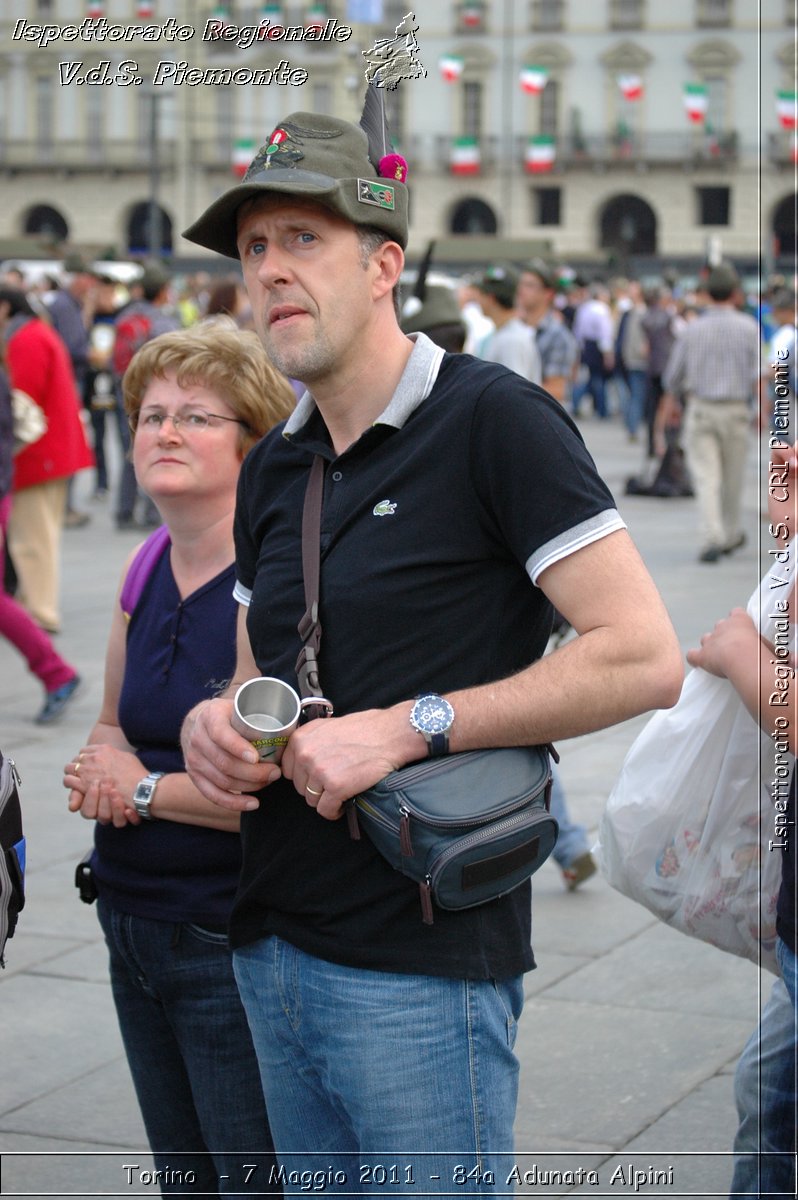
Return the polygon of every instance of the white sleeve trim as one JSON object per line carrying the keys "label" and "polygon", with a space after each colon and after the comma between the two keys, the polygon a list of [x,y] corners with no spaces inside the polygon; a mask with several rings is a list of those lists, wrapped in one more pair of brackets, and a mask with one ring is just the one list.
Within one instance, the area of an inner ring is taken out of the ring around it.
{"label": "white sleeve trim", "polygon": [[237,602],[245,607],[249,607],[252,596],[252,591],[243,586],[237,579],[233,591],[233,597]]}
{"label": "white sleeve trim", "polygon": [[626,525],[616,509],[608,509],[566,531],[537,549],[527,560],[526,569],[532,581],[536,586],[540,574],[547,568],[592,543],[618,530],[626,529]]}

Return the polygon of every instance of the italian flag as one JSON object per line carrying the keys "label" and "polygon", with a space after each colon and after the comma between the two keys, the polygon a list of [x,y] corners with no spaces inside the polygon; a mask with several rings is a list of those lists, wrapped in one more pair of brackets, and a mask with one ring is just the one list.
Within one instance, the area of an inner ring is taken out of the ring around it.
{"label": "italian flag", "polygon": [[798,123],[796,119],[796,91],[781,90],[776,93],[776,107],[780,125],[784,129],[795,129]]}
{"label": "italian flag", "polygon": [[707,89],[704,85],[686,84],[683,91],[683,101],[685,110],[689,120],[694,123],[700,123],[704,121],[708,105]]}
{"label": "italian flag", "polygon": [[313,29],[322,30],[328,15],[326,8],[323,4],[312,4],[305,20],[305,28],[308,30]]}
{"label": "italian flag", "polygon": [[148,20],[152,18],[154,14],[154,3],[150,0],[138,0],[136,7],[136,15],[138,20]]}
{"label": "italian flag", "polygon": [[707,139],[707,150],[711,156],[716,157],[720,154],[720,142],[716,131],[711,123],[708,120],[705,125],[705,131]]}
{"label": "italian flag", "polygon": [[472,29],[479,28],[482,24],[484,12],[482,4],[476,3],[466,3],[461,10],[460,14],[462,25],[467,28]]}
{"label": "italian flag", "polygon": [[232,161],[232,165],[233,173],[239,178],[243,178],[255,154],[256,148],[256,144],[254,139],[239,139],[234,142]]}
{"label": "italian flag", "polygon": [[539,135],[529,139],[525,154],[525,170],[529,173],[541,173],[549,171],[553,168],[556,155],[554,138],[546,135]]}
{"label": "italian flag", "polygon": [[480,150],[476,138],[462,137],[453,139],[450,156],[450,165],[451,173],[457,175],[475,175],[480,173]]}
{"label": "italian flag", "polygon": [[624,98],[629,101],[635,101],[641,99],[643,92],[642,78],[637,75],[622,75],[617,78],[618,85]]}
{"label": "italian flag", "polygon": [[97,19],[102,18],[105,14],[105,4],[100,0],[89,0],[86,11],[88,19]]}
{"label": "italian flag", "polygon": [[282,11],[279,3],[268,3],[261,6],[259,22],[259,31],[258,36],[261,41],[267,34],[268,28],[271,23],[280,24],[282,17]]}
{"label": "italian flag", "polygon": [[443,79],[447,82],[456,82],[462,74],[464,67],[464,61],[462,57],[448,55],[442,57],[439,61],[439,68]]}
{"label": "italian flag", "polygon": [[791,160],[793,164],[798,164],[798,135],[794,135],[793,137],[791,149]]}
{"label": "italian flag", "polygon": [[230,23],[230,18],[226,7],[222,4],[218,4],[213,8],[212,20],[216,29],[226,28]]}
{"label": "italian flag", "polygon": [[528,94],[537,95],[541,94],[544,89],[548,79],[548,72],[546,69],[536,65],[525,65],[521,71],[519,79],[520,85],[523,91]]}

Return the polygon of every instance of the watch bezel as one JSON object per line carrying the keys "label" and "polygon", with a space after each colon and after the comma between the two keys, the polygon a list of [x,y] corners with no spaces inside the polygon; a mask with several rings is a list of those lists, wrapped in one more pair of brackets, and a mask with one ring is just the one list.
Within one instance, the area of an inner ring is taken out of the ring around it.
{"label": "watch bezel", "polygon": [[[450,702],[438,693],[426,693],[416,698],[410,713],[410,722],[413,728],[425,738],[429,756],[447,755],[449,747],[449,733],[455,718],[454,709]],[[448,723],[441,729],[431,729],[423,725],[421,717],[421,706],[428,701],[432,701],[446,709],[449,717]]]}

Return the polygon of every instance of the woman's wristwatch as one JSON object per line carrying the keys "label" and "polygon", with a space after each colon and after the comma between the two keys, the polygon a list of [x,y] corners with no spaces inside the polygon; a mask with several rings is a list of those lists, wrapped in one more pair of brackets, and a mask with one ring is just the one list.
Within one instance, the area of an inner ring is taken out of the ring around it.
{"label": "woman's wristwatch", "polygon": [[151,821],[155,819],[151,811],[151,806],[157,785],[165,772],[152,772],[139,781],[133,795],[133,802],[136,813],[144,820]]}

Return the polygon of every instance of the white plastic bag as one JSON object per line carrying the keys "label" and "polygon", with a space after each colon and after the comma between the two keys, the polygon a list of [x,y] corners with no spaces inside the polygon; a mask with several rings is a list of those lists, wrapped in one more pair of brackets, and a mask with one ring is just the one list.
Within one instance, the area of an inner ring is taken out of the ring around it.
{"label": "white plastic bag", "polygon": [[[775,834],[772,788],[775,758],[774,741],[751,717],[730,682],[695,668],[688,676],[675,708],[654,714],[630,748],[601,818],[597,852],[602,871],[613,888],[643,905],[670,926],[737,955],[747,957],[778,974],[774,952],[777,897],[781,879],[782,851],[768,847]],[[798,542],[794,540],[782,563],[776,562],[752,595],[747,610],[763,636],[773,643],[776,627],[775,597],[790,597]],[[788,752],[782,757],[787,766],[786,787],[795,759]]]}

